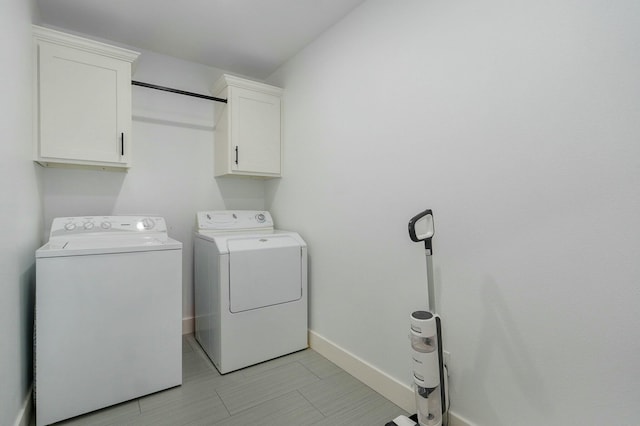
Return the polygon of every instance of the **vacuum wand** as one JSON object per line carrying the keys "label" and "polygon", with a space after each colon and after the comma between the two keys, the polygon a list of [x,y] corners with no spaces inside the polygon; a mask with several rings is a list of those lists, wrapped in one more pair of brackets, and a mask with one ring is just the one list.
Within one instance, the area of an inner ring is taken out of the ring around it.
{"label": "vacuum wand", "polygon": [[436,312],[435,293],[433,273],[433,265],[432,261],[431,250],[428,250],[426,254],[426,262],[427,268],[426,272],[427,276],[427,283],[428,303],[429,311],[435,314]]}

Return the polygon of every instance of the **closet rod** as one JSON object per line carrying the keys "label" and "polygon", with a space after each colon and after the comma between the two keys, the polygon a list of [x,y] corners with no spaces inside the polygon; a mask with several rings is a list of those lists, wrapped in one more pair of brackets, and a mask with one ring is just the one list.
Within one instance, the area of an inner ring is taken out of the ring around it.
{"label": "closet rod", "polygon": [[132,85],[144,87],[159,90],[175,93],[183,95],[206,99],[218,102],[227,103],[226,99],[219,98],[200,94],[166,87],[152,84],[136,81],[132,81]]}

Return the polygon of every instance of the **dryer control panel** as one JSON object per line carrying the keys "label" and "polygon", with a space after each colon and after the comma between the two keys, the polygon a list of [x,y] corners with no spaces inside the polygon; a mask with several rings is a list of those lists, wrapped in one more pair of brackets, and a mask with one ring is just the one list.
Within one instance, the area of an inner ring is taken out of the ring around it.
{"label": "dryer control panel", "polygon": [[225,210],[221,211],[203,211],[197,213],[197,225],[199,230],[224,231],[270,230],[273,230],[273,221],[269,212],[265,211],[243,210]]}

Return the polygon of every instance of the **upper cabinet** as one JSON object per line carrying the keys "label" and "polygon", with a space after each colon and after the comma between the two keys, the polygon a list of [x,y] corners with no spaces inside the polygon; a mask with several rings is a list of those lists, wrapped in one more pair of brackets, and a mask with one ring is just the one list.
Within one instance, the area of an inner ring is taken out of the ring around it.
{"label": "upper cabinet", "polygon": [[272,86],[224,74],[211,89],[214,96],[227,99],[227,105],[216,105],[215,130],[215,176],[232,175],[249,176],[269,178],[281,176],[281,103],[282,89]]}
{"label": "upper cabinet", "polygon": [[131,112],[131,68],[139,53],[41,27],[34,26],[35,86],[34,137],[36,144],[36,161],[43,165],[73,165],[125,169],[131,166],[132,149]]}

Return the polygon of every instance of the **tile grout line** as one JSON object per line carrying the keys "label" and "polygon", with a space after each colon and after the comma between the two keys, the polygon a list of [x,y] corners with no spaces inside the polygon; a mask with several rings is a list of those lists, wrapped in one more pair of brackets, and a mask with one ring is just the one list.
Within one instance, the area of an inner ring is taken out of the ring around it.
{"label": "tile grout line", "polygon": [[[259,405],[273,400],[284,395],[295,392],[298,392],[299,387],[297,387],[282,395],[273,396],[263,401],[260,401],[258,404],[247,407],[235,413],[231,414],[231,412],[220,395],[217,388],[216,393],[222,402],[223,405],[227,410],[231,417],[237,415],[253,408]],[[300,366],[312,376],[316,379],[314,382],[322,381],[323,380],[311,371],[303,364],[298,360],[294,360],[290,362],[285,364],[275,366],[266,370],[265,373],[267,374],[271,374],[275,372],[275,370],[288,366],[296,364]],[[324,416],[325,415],[312,404],[310,405],[319,412]],[[246,378],[250,381],[253,380],[250,378]],[[306,400],[306,398],[302,397]],[[306,386],[307,384],[303,385]]]}
{"label": "tile grout line", "polygon": [[318,375],[309,368],[303,363],[299,360],[294,361],[299,364],[306,370],[311,374],[317,378],[319,380],[323,380],[323,378]]}
{"label": "tile grout line", "polygon": [[229,415],[229,418],[232,418],[233,416],[230,411],[229,409],[220,395],[217,388],[213,390],[217,396],[220,400],[223,406]]}
{"label": "tile grout line", "polygon": [[[323,416],[323,419],[327,419],[329,417],[321,410],[305,397],[305,395],[300,392],[300,388],[298,388],[294,391],[296,392],[306,401],[309,403],[311,407],[312,407]],[[324,379],[317,374],[305,365],[302,361],[298,360],[294,361],[298,363],[311,374],[318,379],[318,382],[322,382]],[[305,384],[303,387],[306,386]]]}
{"label": "tile grout line", "polygon": [[299,390],[300,389],[296,389],[295,393],[296,392],[306,401],[317,411],[322,415],[325,420],[328,416],[324,413],[303,395]]}

